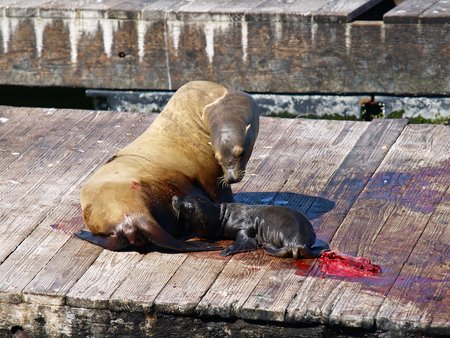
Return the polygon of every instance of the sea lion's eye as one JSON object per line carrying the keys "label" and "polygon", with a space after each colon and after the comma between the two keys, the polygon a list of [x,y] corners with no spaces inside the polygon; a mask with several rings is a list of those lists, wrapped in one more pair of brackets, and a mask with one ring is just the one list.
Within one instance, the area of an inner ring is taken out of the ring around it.
{"label": "sea lion's eye", "polygon": [[194,211],[194,206],[191,204],[187,204],[186,207],[186,211],[189,213],[187,214],[192,214]]}
{"label": "sea lion's eye", "polygon": [[232,153],[233,157],[238,158],[242,155],[244,151],[243,147],[242,147],[239,145],[235,145],[233,148]]}

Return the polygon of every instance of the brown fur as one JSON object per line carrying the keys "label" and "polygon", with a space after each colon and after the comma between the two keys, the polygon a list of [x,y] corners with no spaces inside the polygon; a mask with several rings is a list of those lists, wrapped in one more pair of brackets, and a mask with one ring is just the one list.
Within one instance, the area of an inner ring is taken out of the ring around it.
{"label": "brown fur", "polygon": [[[163,111],[144,133],[118,153],[95,173],[81,189],[81,202],[84,219],[91,233],[85,232],[79,233],[78,237],[112,250],[119,250],[131,244],[142,245],[153,243],[159,246],[179,251],[214,250],[216,246],[203,243],[182,242],[174,238],[185,231],[177,225],[171,209],[172,196],[191,194],[205,197],[215,202],[231,202],[233,199],[230,186],[226,184],[222,186],[218,184],[220,178],[225,174],[215,155],[228,150],[225,142],[229,142],[230,155],[234,147],[243,147],[246,151],[235,171],[244,171],[258,132],[258,115],[256,105],[250,96],[241,92],[231,91],[220,85],[211,82],[195,81],[185,85],[176,92]],[[231,138],[219,142],[221,149],[215,149],[217,135],[223,134],[222,125],[231,133]],[[251,133],[247,130],[250,123]],[[231,156],[226,153],[221,157]]]}

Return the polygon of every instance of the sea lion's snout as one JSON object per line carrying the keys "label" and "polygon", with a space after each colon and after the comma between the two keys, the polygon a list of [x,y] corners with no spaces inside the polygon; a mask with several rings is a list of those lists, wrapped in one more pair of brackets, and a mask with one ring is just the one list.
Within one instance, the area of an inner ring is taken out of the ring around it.
{"label": "sea lion's snout", "polygon": [[232,169],[226,169],[228,170],[224,171],[224,175],[225,181],[229,184],[231,184],[236,183],[240,181],[239,174],[237,174],[235,168],[230,168]]}
{"label": "sea lion's snout", "polygon": [[245,175],[245,169],[241,169],[241,168],[238,162],[236,165],[230,168],[224,168],[223,172],[224,174],[224,181],[229,185],[235,183],[237,183],[241,181]]}

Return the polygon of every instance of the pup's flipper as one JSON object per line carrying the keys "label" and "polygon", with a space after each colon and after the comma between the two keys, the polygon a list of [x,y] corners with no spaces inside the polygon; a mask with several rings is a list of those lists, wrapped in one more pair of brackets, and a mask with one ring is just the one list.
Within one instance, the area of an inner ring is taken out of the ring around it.
{"label": "pup's flipper", "polygon": [[237,233],[235,240],[230,246],[225,249],[221,251],[220,255],[222,256],[226,256],[241,252],[244,252],[256,250],[258,246],[255,238],[252,238],[247,235],[246,231],[240,229]]}
{"label": "pup's flipper", "polygon": [[272,245],[268,243],[264,244],[264,250],[270,255],[278,257],[293,257],[294,259],[307,258],[318,258],[324,252],[330,250],[328,243],[322,240],[317,239],[314,244],[310,247],[298,246],[300,247],[287,247],[277,248]]}

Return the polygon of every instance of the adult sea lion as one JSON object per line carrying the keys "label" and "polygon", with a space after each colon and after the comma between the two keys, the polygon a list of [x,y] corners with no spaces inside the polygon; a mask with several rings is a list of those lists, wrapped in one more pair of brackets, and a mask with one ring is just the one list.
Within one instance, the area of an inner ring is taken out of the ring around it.
{"label": "adult sea lion", "polygon": [[84,220],[90,231],[80,231],[78,237],[111,250],[120,250],[130,245],[143,246],[152,243],[160,247],[178,251],[192,251],[217,250],[217,246],[200,242],[184,242],[175,238],[187,230],[177,224],[171,206],[172,196],[190,194],[203,197],[215,202],[233,202],[233,196],[229,184],[240,181],[244,175],[247,162],[252,152],[259,128],[259,117],[257,105],[249,94],[228,89],[218,84],[204,81],[194,81],[184,85],[174,94],[164,109],[144,133],[114,156],[94,173],[81,189],[81,203]]}
{"label": "adult sea lion", "polygon": [[317,238],[311,223],[301,212],[287,207],[268,205],[247,205],[235,203],[227,203],[217,204],[203,198],[195,196],[173,196],[172,205],[178,216],[179,221],[192,228],[195,233],[206,238],[230,238],[235,240],[230,246],[221,252],[222,257],[236,253],[255,250],[261,245],[268,254],[279,257],[308,258],[317,258],[324,252],[329,250],[329,244]]}

